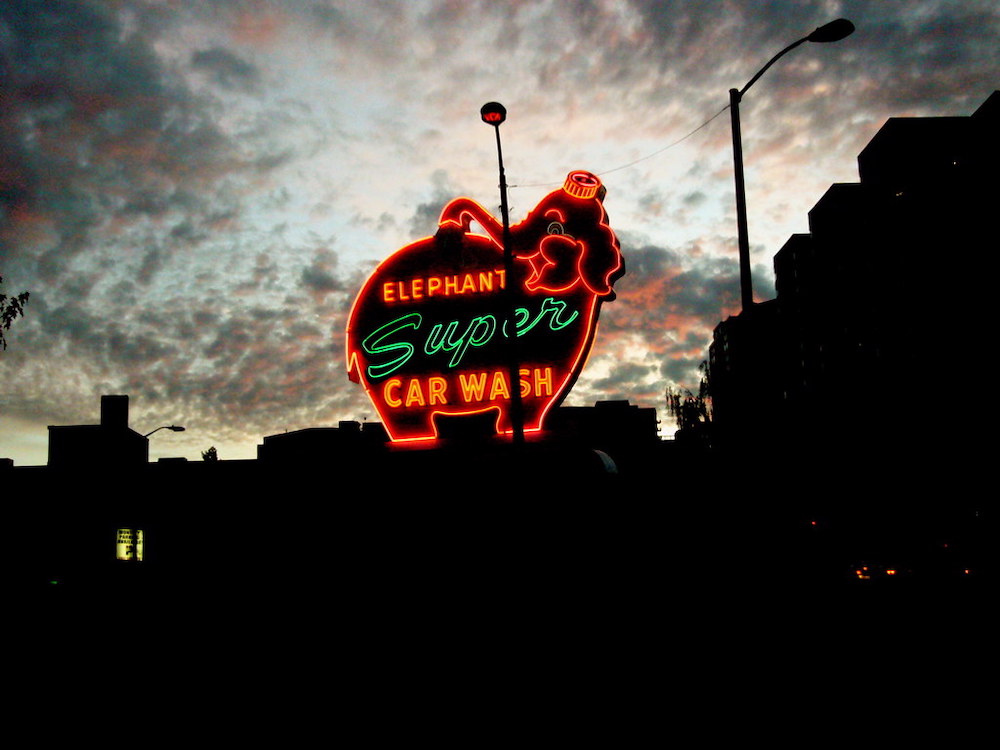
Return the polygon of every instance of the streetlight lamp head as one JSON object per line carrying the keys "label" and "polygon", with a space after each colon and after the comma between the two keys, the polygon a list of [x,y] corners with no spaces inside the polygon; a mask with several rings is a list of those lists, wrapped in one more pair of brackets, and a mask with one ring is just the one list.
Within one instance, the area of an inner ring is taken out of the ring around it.
{"label": "streetlight lamp head", "polygon": [[488,102],[481,107],[481,117],[484,123],[497,127],[506,120],[506,110],[504,106],[497,102]]}
{"label": "streetlight lamp head", "polygon": [[185,431],[185,427],[177,425],[163,425],[158,427],[152,431],[142,436],[147,438],[156,432],[163,429],[167,429],[176,432],[181,432]]}
{"label": "streetlight lamp head", "polygon": [[814,30],[806,39],[810,42],[825,43],[836,42],[850,35],[855,29],[853,23],[846,19],[841,18],[828,23]]}

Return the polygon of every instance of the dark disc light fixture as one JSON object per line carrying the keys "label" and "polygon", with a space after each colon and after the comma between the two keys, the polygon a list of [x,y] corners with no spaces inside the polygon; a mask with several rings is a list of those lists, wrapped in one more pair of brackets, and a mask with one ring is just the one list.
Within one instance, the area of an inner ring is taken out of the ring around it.
{"label": "dark disc light fixture", "polygon": [[506,110],[504,106],[497,102],[490,102],[483,105],[481,109],[481,117],[484,122],[491,125],[498,126],[504,122],[506,118]]}

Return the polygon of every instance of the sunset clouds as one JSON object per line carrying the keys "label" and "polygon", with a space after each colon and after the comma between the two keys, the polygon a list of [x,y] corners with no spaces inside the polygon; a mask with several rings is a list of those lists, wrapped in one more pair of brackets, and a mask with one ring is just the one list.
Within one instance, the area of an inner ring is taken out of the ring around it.
{"label": "sunset clouds", "polygon": [[777,51],[834,17],[850,17],[858,31],[837,45],[803,45],[757,82],[741,106],[756,294],[773,297],[771,258],[791,233],[807,231],[806,214],[831,183],[857,181],[856,156],[889,116],[968,115],[997,87],[999,14],[992,3],[740,2],[431,2],[204,2],[9,0],[0,7],[0,268],[6,292],[32,291],[26,314],[8,331],[9,350],[0,354],[0,453],[22,464],[43,463],[45,425],[96,422],[101,393],[131,393],[133,427],[144,432],[164,423],[185,424],[187,432],[154,438],[150,454],[195,457],[214,444],[223,458],[249,457],[264,434],[374,416],[360,388],[346,380],[342,333],[351,301],[375,262],[433,229],[442,204],[463,193],[494,209],[498,203],[495,142],[477,115],[484,101],[502,101],[510,114],[501,131],[515,222],[572,169],[595,170],[606,183],[609,218],[621,241],[628,271],[604,312],[593,355],[569,404],[617,397],[660,408],[667,385],[695,385],[714,325],[738,308],[738,291],[729,112],[684,138],[727,105],[727,89],[741,86]]}

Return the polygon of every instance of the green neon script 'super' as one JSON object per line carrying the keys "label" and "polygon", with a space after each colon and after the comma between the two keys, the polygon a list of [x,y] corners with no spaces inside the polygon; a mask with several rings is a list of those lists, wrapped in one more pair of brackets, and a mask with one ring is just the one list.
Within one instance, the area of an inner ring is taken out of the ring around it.
{"label": "green neon script 'super'", "polygon": [[[367,375],[374,380],[385,378],[405,365],[416,352],[416,344],[411,340],[423,325],[423,316],[415,311],[392,320],[378,328],[362,340],[361,345],[367,355],[385,357],[382,361],[368,363]],[[495,316],[488,314],[474,317],[463,327],[461,320],[434,323],[431,327],[421,350],[429,357],[450,353],[448,368],[459,366],[470,347],[481,347],[493,340],[499,327],[504,337],[509,336],[505,326],[498,326]],[[566,302],[546,297],[536,314],[523,307],[516,309],[515,329],[519,338],[538,327],[544,320],[548,324],[541,330],[558,331],[572,324],[579,317],[579,311],[568,311]]]}

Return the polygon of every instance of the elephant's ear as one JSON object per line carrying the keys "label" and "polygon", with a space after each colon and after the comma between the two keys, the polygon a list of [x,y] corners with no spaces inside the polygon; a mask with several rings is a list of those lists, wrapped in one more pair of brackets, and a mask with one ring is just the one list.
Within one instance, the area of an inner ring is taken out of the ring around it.
{"label": "elephant's ear", "polygon": [[580,259],[580,274],[585,283],[592,292],[609,300],[614,299],[613,283],[624,274],[624,265],[617,239],[609,227],[602,222],[585,239],[587,249]]}
{"label": "elephant's ear", "polygon": [[541,290],[556,293],[564,293],[581,282],[579,267],[584,250],[582,243],[563,235],[551,235],[544,238],[540,244],[537,252],[526,258],[531,265],[532,274],[524,283],[531,292]]}

